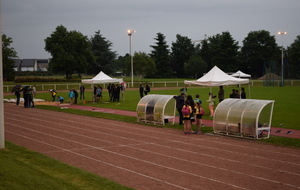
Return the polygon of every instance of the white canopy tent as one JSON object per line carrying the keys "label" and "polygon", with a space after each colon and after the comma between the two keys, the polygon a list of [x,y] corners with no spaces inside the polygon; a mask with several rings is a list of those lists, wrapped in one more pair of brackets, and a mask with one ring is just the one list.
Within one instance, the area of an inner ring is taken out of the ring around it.
{"label": "white canopy tent", "polygon": [[82,83],[97,84],[112,83],[119,83],[119,84],[123,82],[123,79],[122,78],[118,79],[116,78],[112,78],[104,73],[103,71],[100,71],[96,76],[91,79],[84,79],[83,78]]}
{"label": "white canopy tent", "polygon": [[231,74],[231,76],[241,78],[251,78],[251,75],[244,73],[243,72],[239,70],[240,71],[238,71],[235,73]]}
{"label": "white canopy tent", "polygon": [[[100,71],[96,76],[91,79],[84,79],[83,78],[82,83],[95,84],[99,84],[114,83],[123,84],[121,83],[125,84],[125,83],[122,78],[118,79],[119,78],[112,78],[104,73],[103,71]],[[122,98],[124,102],[124,90],[125,90],[123,87],[122,94]]]}
{"label": "white canopy tent", "polygon": [[[242,79],[231,76],[227,74],[220,69],[216,66],[214,66],[211,70],[202,77],[197,80],[191,81],[184,80],[184,84],[191,84],[205,86],[213,87],[214,86],[235,85],[245,84],[249,84],[249,79]],[[249,88],[249,94],[250,92],[250,86]]]}

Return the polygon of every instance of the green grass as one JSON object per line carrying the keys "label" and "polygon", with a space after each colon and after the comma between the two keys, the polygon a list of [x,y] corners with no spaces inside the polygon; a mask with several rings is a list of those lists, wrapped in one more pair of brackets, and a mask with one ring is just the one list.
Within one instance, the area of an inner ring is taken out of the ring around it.
{"label": "green grass", "polygon": [[92,173],[86,171],[63,163],[27,149],[13,144],[9,142],[6,142],[6,149],[0,150],[0,189],[7,190],[20,190],[41,189],[45,190],[62,189],[68,190],[85,189],[93,190],[94,189],[105,189],[109,190],[122,189],[124,190],[131,189],[126,187]]}
{"label": "green grass", "polygon": [[[252,99],[275,100],[272,121],[272,127],[281,127],[280,124],[283,124],[283,128],[300,130],[300,118],[298,114],[300,110],[300,101],[298,101],[298,97],[300,93],[300,86],[271,87],[256,86],[252,86],[250,89]],[[99,107],[117,109],[124,110],[135,111],[138,103],[140,99],[138,89],[126,89],[124,101],[121,100],[119,103],[113,102],[109,102],[108,93],[105,88],[105,90],[103,94],[103,98],[101,102],[96,104],[90,103],[83,104],[83,101],[78,100],[78,104]],[[207,102],[205,101],[208,97],[210,89],[209,87],[188,87],[188,93],[194,97],[197,93],[203,101],[203,107],[206,113],[209,113]],[[178,95],[180,88],[173,87],[168,88],[159,88],[159,90],[151,90],[150,94],[155,94]],[[38,93],[37,98],[48,100],[51,101],[51,96],[49,92],[43,93]],[[231,90],[236,86],[224,86],[225,93],[225,97],[229,97]],[[58,94],[64,97],[67,103],[68,101],[68,91],[59,91]],[[86,91],[85,96],[85,100],[92,100],[92,95],[91,91]],[[211,91],[215,94],[219,93],[218,92],[218,87],[213,87]],[[247,98],[250,98],[248,86],[244,86],[247,94]],[[5,98],[15,98],[14,94],[13,95],[5,96]],[[211,119],[207,114],[203,119]]]}
{"label": "green grass", "polygon": [[[82,170],[65,164],[40,154],[12,144],[6,141],[6,150],[0,150],[0,189],[79,189],[129,189],[116,183]],[[300,87],[256,87],[251,87],[251,98],[256,99],[260,99],[275,100],[275,104],[273,118],[273,126],[277,126],[281,123],[284,123],[284,127],[291,129],[300,129],[298,124],[300,120],[298,116],[299,110],[299,104],[297,98],[300,91]],[[125,101],[117,102],[104,103],[108,101],[107,92],[104,92],[104,98],[101,103],[97,104],[90,103],[84,104],[79,99],[79,104],[97,107],[110,108],[124,110],[135,111],[137,104],[140,99],[138,90],[126,90]],[[71,109],[60,109],[60,107],[48,106],[39,105],[37,108],[88,116],[123,121],[130,123],[137,123],[136,118],[134,117],[103,113]],[[282,146],[287,146],[300,148],[300,139],[296,139],[272,136],[268,139],[259,140],[259,142]],[[209,88],[199,87],[190,87],[187,94],[200,94],[206,113],[208,113],[207,105],[205,101],[209,92]],[[168,88],[170,89],[151,90],[151,94],[165,94],[174,95],[178,94],[179,88]],[[38,93],[37,98],[51,100],[50,93]],[[182,130],[182,126],[176,124],[174,125],[168,124],[165,126],[150,126],[157,127],[163,127],[172,128],[178,130]],[[213,127],[202,127],[202,133],[213,133]],[[230,92],[233,87],[225,87],[225,96],[228,97]],[[67,99],[67,92],[60,92],[58,93]],[[91,99],[91,92],[86,92],[86,99]],[[213,93],[217,94],[219,88],[212,88]],[[14,95],[4,97],[6,98],[14,98]],[[203,119],[212,119],[206,115]],[[145,124],[139,123],[142,125],[151,125]]]}

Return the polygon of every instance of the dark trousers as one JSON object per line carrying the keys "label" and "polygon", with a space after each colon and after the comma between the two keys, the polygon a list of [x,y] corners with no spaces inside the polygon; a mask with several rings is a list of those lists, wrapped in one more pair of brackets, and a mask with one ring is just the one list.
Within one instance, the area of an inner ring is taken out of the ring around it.
{"label": "dark trousers", "polygon": [[80,100],[84,100],[84,92],[80,92]]}
{"label": "dark trousers", "polygon": [[182,110],[181,112],[182,108],[177,108],[177,110],[179,114],[179,125],[183,125],[183,119]]}

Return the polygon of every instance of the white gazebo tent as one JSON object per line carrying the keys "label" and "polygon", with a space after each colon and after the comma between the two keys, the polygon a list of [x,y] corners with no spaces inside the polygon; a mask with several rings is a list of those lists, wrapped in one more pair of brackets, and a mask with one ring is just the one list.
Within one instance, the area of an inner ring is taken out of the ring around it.
{"label": "white gazebo tent", "polygon": [[121,77],[120,79],[116,78],[112,78],[104,73],[103,71],[100,71],[96,76],[91,79],[84,79],[83,78],[82,83],[97,84],[112,83],[119,83],[119,84],[123,82],[123,80]]}
{"label": "white gazebo tent", "polygon": [[[96,76],[91,79],[84,79],[83,78],[82,83],[95,84],[99,84],[116,83],[120,84],[124,81],[123,80],[121,77],[120,79],[116,78],[112,78],[104,73],[103,71],[100,71]],[[123,102],[124,100],[124,95],[123,97]]]}
{"label": "white gazebo tent", "polygon": [[249,74],[243,73],[243,72],[239,70],[240,71],[238,71],[235,73],[231,74],[231,76],[239,78],[251,78],[251,75]]}
{"label": "white gazebo tent", "polygon": [[197,80],[191,81],[184,80],[184,84],[190,84],[206,86],[212,87],[215,86],[234,85],[243,84],[247,84],[249,83],[249,79],[242,79],[233,77],[227,74],[220,69],[216,66],[214,66],[211,70],[202,77]]}

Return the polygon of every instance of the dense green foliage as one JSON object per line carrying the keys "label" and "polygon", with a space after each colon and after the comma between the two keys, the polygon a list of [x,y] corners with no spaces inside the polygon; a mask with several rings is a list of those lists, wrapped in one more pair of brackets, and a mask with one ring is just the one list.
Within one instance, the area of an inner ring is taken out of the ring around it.
{"label": "dense green foliage", "polygon": [[111,50],[112,44],[112,43],[100,34],[100,31],[96,31],[94,36],[91,37],[90,42],[92,49],[93,54],[95,57],[95,62],[92,62],[94,63],[88,65],[88,68],[87,73],[90,74],[98,74],[100,70],[107,74],[113,74],[116,69],[114,63],[113,65],[115,58],[116,60],[116,53]]}
{"label": "dense green foliage", "polygon": [[12,38],[9,37],[4,34],[2,34],[2,52],[3,70],[3,76],[4,80],[6,80],[10,81],[14,80],[15,74],[15,72],[13,68],[14,66],[14,62],[13,58],[17,58],[17,52],[13,49],[15,48],[10,47],[11,43],[13,43],[13,42]]}
{"label": "dense green foliage", "polygon": [[280,53],[279,48],[276,43],[275,36],[271,36],[270,33],[264,30],[259,31],[254,31],[249,33],[247,37],[243,41],[243,45],[241,49],[241,58],[244,63],[241,68],[244,72],[249,73],[255,78],[263,76],[266,73],[264,72],[266,68],[270,68],[272,72],[279,74],[280,69],[275,70],[274,66],[270,64],[275,62],[278,69],[278,64],[280,67],[280,62],[278,58],[280,58]]}
{"label": "dense green foliage", "polygon": [[155,45],[153,45],[149,46],[153,49],[150,54],[151,58],[155,61],[156,65],[156,69],[157,71],[154,77],[163,78],[167,78],[173,76],[173,72],[170,68],[170,61],[171,59],[170,54],[167,43],[165,39],[166,38],[163,34],[159,33],[157,33],[157,37],[153,39],[157,40],[156,41]]}
{"label": "dense green foliage", "polygon": [[89,64],[94,62],[94,56],[91,50],[91,46],[89,42],[87,37],[76,31],[68,31],[64,26],[60,25],[56,29],[50,36],[45,39],[45,50],[49,52],[52,56],[51,60],[50,58],[49,69],[54,73],[58,73],[65,74],[67,79],[70,79],[74,73],[80,74],[85,73],[86,68]]}
{"label": "dense green foliage", "polygon": [[[290,62],[291,66],[292,67],[288,68],[287,65],[286,63],[285,65],[286,70],[285,75],[286,76],[289,78],[300,78],[300,42],[300,35],[298,35],[294,42],[291,45],[288,49],[288,61]],[[285,59],[285,64],[286,62],[286,60]]]}

